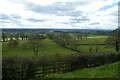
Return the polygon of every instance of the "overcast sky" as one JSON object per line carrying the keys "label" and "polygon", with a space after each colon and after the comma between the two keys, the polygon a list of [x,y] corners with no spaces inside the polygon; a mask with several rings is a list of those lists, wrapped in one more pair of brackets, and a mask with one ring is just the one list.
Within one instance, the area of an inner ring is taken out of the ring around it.
{"label": "overcast sky", "polygon": [[71,28],[78,29],[116,29],[118,26],[118,1],[120,0],[0,0],[0,27],[3,28],[58,28],[73,29]]}

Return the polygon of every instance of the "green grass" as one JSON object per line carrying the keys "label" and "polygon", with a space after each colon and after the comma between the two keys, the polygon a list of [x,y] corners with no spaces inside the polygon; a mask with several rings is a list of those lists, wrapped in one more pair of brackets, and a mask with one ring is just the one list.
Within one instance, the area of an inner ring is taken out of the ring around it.
{"label": "green grass", "polygon": [[90,37],[86,38],[88,39],[84,38],[80,41],[80,44],[104,44],[104,43],[107,38],[107,36],[101,36],[103,37],[99,36],[94,36],[96,37],[92,36]]}
{"label": "green grass", "polygon": [[96,53],[100,52],[101,53],[112,53],[110,52],[115,53],[116,52],[114,47],[105,47],[104,45],[100,45],[98,48],[98,52],[97,52],[96,51],[96,46],[92,45],[94,46],[86,45],[82,45],[78,47],[78,51],[79,50],[82,52],[86,53],[90,53],[90,49],[92,46],[92,50],[91,53]]}
{"label": "green grass", "polygon": [[[117,77],[118,72],[117,67],[118,67],[118,63],[113,63],[115,64],[111,64],[103,66],[90,69],[86,68],[81,70],[79,70],[72,72],[60,74],[52,75],[47,76],[47,77],[52,78],[112,78]],[[29,57],[33,56],[33,52],[32,48],[28,45],[24,45],[28,43],[27,42],[25,39],[24,41],[20,41],[20,45],[19,46],[15,48],[11,48],[8,46],[8,42],[3,42],[1,48],[2,46],[2,55],[5,56],[11,57],[16,56],[20,56]],[[42,44],[40,48],[39,47],[39,52],[38,54],[39,56],[44,55],[52,55],[57,54],[66,55],[74,53],[78,53],[76,52],[71,50],[63,47],[57,44],[51,40],[47,39],[43,39],[45,40],[42,40]],[[86,44],[97,44],[95,43],[103,44],[107,37],[108,36],[95,36],[97,35],[93,36],[94,35],[90,36],[86,39],[85,38],[79,43]],[[105,48],[105,46],[99,46],[99,51],[97,52],[103,52],[107,53],[108,51],[108,53],[115,52],[115,51],[113,47]],[[85,45],[82,45],[81,47],[80,45],[78,49],[82,52],[85,53],[89,53],[89,50],[91,46]],[[96,53],[95,50],[96,50],[96,46],[92,46],[93,50],[92,48],[92,53]]]}
{"label": "green grass", "polygon": [[2,43],[0,41],[0,58],[2,55]]}
{"label": "green grass", "polygon": [[[41,47],[39,49],[39,54],[37,55],[49,55],[60,54],[65,55],[73,53],[77,53],[76,52],[62,47],[57,44],[51,40],[47,39],[46,39],[42,41],[43,46],[42,44]],[[33,52],[32,48],[31,48],[28,46],[24,44],[28,42],[26,41],[20,41],[20,43],[19,47],[15,48],[11,48],[9,47],[7,42],[4,42],[3,45],[2,52],[3,56],[33,56]]]}
{"label": "green grass", "polygon": [[[65,55],[69,54],[76,53],[76,52],[69,49],[67,49],[57,44],[51,40],[47,39],[43,39],[45,40],[42,40],[42,44],[40,48],[39,49],[39,54],[37,55],[51,55],[58,54]],[[19,47],[13,48],[11,48],[9,47],[7,42],[3,42],[2,51],[3,56],[33,56],[33,52],[32,48],[29,47],[29,45],[24,45],[28,43],[27,42],[26,40],[23,41],[18,41],[20,42]],[[104,44],[105,40],[106,40],[107,36],[102,36],[94,35],[90,35],[92,36],[88,36],[87,40],[86,38],[83,38],[80,42],[80,44],[98,44],[96,43],[100,44]],[[89,51],[92,46],[92,53],[96,53],[96,46],[92,45],[93,46],[89,45],[82,45],[78,47],[78,50],[84,53],[90,53]],[[99,46],[98,49],[99,49],[98,52],[115,53],[115,51],[114,47],[105,48],[105,46]],[[68,47],[73,47],[74,49],[74,46],[70,46]]]}
{"label": "green grass", "polygon": [[118,78],[118,63],[120,66],[120,62],[116,62],[116,63],[104,65],[104,66],[97,67],[89,69],[90,68],[86,68],[79,70],[71,72],[59,74],[54,74],[46,76],[46,78]]}
{"label": "green grass", "polygon": [[[86,38],[88,39],[84,38],[82,40],[81,39],[79,44],[105,44],[105,40],[106,40],[108,36],[102,36],[94,35],[90,35]],[[96,45],[80,45],[79,47],[78,45],[78,50],[84,53],[90,53],[90,49],[92,46],[92,53],[96,53]],[[105,53],[112,53],[110,52],[115,53],[116,52],[114,47],[108,47],[104,45],[99,45],[98,50],[98,52]],[[73,46],[69,46],[67,47],[74,48],[74,46]]]}

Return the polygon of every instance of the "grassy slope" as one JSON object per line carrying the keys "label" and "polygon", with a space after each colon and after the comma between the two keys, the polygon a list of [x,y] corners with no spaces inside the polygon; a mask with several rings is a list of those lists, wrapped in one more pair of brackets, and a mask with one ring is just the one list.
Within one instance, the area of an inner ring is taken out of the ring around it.
{"label": "grassy slope", "polygon": [[2,43],[0,41],[0,58],[2,55]]}
{"label": "grassy slope", "polygon": [[[116,77],[117,73],[117,63],[110,65],[106,65],[104,66],[91,69],[85,69],[72,72],[68,73],[60,74],[59,76],[59,74],[55,76],[56,75],[52,75],[48,77],[54,77],[69,78],[96,78],[103,77],[101,78],[105,77],[103,78],[110,77]],[[66,54],[77,53],[75,52],[70,50],[62,47],[58,45],[52,41],[47,39],[46,39],[41,42],[45,45],[41,45],[43,46],[39,49],[39,55],[52,55],[57,53],[60,54]],[[24,48],[26,45],[23,44],[27,42],[25,41],[21,41],[20,43],[20,47],[18,48],[9,48],[7,45],[7,43],[3,43],[3,47],[2,45],[3,49],[2,50],[3,56],[33,56],[33,52],[32,49],[28,48]],[[81,43],[95,43],[95,39],[99,40],[97,39],[99,39],[100,43],[103,43],[105,39],[106,38],[94,38],[94,41],[93,38],[89,37],[91,38],[88,38],[88,40],[83,40],[85,41]],[[84,51],[84,52],[88,52],[90,46],[81,46],[80,49]],[[104,47],[100,49],[102,50],[100,51],[104,51],[103,52],[107,50],[108,51],[112,51],[110,50],[114,51],[113,48],[111,48],[105,49]]]}
{"label": "grassy slope", "polygon": [[[82,45],[83,46],[79,46],[78,48],[81,52],[88,53],[90,52],[90,48],[92,47],[92,53],[96,53],[96,46],[92,46]],[[110,52],[115,53],[116,52],[114,48],[112,47],[108,47],[110,48],[103,46],[99,46],[98,48],[98,52],[100,52],[105,53],[103,52],[108,53],[112,53]]]}
{"label": "grassy slope", "polygon": [[[42,41],[42,45],[43,44],[40,48],[39,51],[39,55],[49,55],[58,54],[63,54],[61,55],[66,54],[77,53],[75,52],[70,50],[62,47],[58,45],[52,41],[48,39],[46,39]],[[10,48],[8,47],[6,42],[4,43],[3,44],[3,51],[2,49],[3,56],[33,56],[33,53],[32,48],[29,48],[30,47],[23,44],[27,42],[25,41],[20,41],[20,45],[19,48]],[[86,40],[85,37],[82,41],[81,39],[81,43],[91,44],[95,44],[96,42],[97,40],[97,42],[103,44],[101,43],[105,43],[104,42],[107,37],[108,36],[89,36]],[[85,53],[89,53],[90,48],[92,47],[92,53],[95,53],[96,47],[97,46],[83,45],[81,46],[78,47],[78,48],[81,52]],[[98,52],[109,52],[107,53],[111,52],[115,52],[115,49],[113,48],[105,48],[105,46],[99,46],[99,48]],[[26,48],[27,46],[28,48]]]}
{"label": "grassy slope", "polygon": [[[83,38],[80,42],[80,44],[104,44],[104,43],[107,38],[107,36],[103,36],[91,35],[92,36],[88,36],[87,40],[86,38]],[[85,53],[89,53],[90,51],[91,46],[92,48],[92,53],[96,53],[96,46],[94,45],[80,45],[78,48],[78,50]],[[109,52],[107,53],[111,52],[115,53],[115,51],[114,47],[107,47],[103,45],[99,45],[98,50],[98,52],[107,52],[105,53]],[[71,47],[71,46],[70,45],[70,47]]]}
{"label": "grassy slope", "polygon": [[120,66],[120,62],[118,62],[116,62],[116,63],[104,65],[104,66],[97,67],[89,69],[87,68],[75,71],[61,74],[49,75],[45,77],[47,78],[117,78],[118,76],[118,63],[119,63]]}
{"label": "grassy slope", "polygon": [[[83,39],[81,42],[81,44],[104,44],[106,39],[107,39],[107,36],[89,36],[88,39]],[[89,53],[90,48],[92,47],[92,52],[95,53],[96,51],[96,46],[92,45],[93,46],[87,45],[82,45],[81,47],[80,45],[78,49],[82,52]],[[115,52],[115,51],[114,47],[107,47],[103,45],[99,45],[98,50],[98,52],[107,52],[105,53],[110,52]]]}
{"label": "grassy slope", "polygon": [[[62,54],[66,54],[77,53],[74,51],[72,51],[68,49],[62,47],[58,45],[51,40],[47,39],[46,39],[42,41],[42,44],[39,50],[39,55],[51,55],[56,54],[60,54],[64,55]],[[4,45],[2,46],[3,48],[2,53],[3,51],[3,56],[33,56],[33,52],[31,47],[30,49],[28,45],[28,48],[23,48],[27,45],[23,45],[28,41],[20,41],[20,45],[19,48],[10,48],[8,47],[6,42],[2,44]],[[96,41],[98,41],[98,43],[102,43],[100,44],[104,43],[104,42],[107,37],[108,36],[90,36],[86,39],[84,38],[80,43],[92,44],[96,44]],[[81,52],[85,53],[89,53],[90,48],[92,47],[92,53],[95,53],[96,47],[97,46],[83,45],[81,46],[78,47],[78,48]],[[107,52],[105,53],[109,52],[107,53],[111,52],[115,52],[115,49],[113,47],[109,48],[105,48],[105,46],[99,46],[99,48],[98,52]]]}
{"label": "grassy slope", "polygon": [[88,39],[84,38],[81,40],[81,44],[94,44],[98,43],[99,44],[103,44],[105,41],[106,37],[96,36],[98,37],[94,36],[96,37],[92,36],[94,37],[91,36],[91,37],[86,38]]}
{"label": "grassy slope", "polygon": [[[59,54],[63,54],[61,55],[66,54],[77,53],[73,51],[62,47],[58,45],[51,40],[46,39],[42,41],[42,45],[43,44],[39,49],[39,55],[48,55]],[[8,47],[7,43],[8,44],[9,43],[4,42],[6,43],[3,43],[3,47],[2,52],[3,56],[33,56],[33,52],[31,47],[30,49],[29,45],[28,48],[25,48],[26,45],[23,44],[27,42],[28,41],[20,41],[20,46],[17,48],[12,48]]]}

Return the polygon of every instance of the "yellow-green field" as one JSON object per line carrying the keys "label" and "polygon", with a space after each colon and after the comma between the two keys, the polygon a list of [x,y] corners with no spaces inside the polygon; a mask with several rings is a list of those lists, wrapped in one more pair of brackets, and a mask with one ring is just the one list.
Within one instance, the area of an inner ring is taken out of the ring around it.
{"label": "yellow-green field", "polygon": [[[76,52],[62,47],[58,45],[54,42],[52,40],[46,39],[44,40],[43,40],[40,48],[39,49],[38,55],[47,55],[60,54],[64,55],[65,54],[69,54],[74,53]],[[34,55],[33,52],[32,48],[30,47],[26,44],[28,42],[26,41],[20,41],[20,43],[19,47],[15,48],[11,48],[9,47],[7,42],[4,42],[3,45],[2,52],[3,56],[33,56]]]}
{"label": "yellow-green field", "polygon": [[[66,55],[74,53],[78,53],[78,52],[65,48],[59,45],[53,41],[49,39],[43,39],[40,48],[39,46],[39,50],[38,54],[39,56],[42,55],[52,55],[57,54]],[[19,46],[14,48],[10,48],[8,45],[8,42],[3,42],[2,45],[2,52],[3,56],[10,56],[8,57],[13,56],[33,56],[33,52],[32,48],[28,45],[26,40],[20,40],[19,42]],[[107,36],[91,36],[87,38],[88,39],[83,38],[80,43],[81,44],[104,44],[105,39],[106,41]],[[78,50],[82,53],[90,53],[90,49],[92,46],[92,51],[91,53],[96,53],[96,46],[94,45],[80,45],[78,48]],[[115,53],[115,51],[114,47],[106,47],[103,45],[99,45],[98,48],[98,52],[109,53]],[[72,47],[74,46],[69,46]]]}
{"label": "yellow-green field", "polygon": [[[114,78],[118,77],[118,62],[117,62],[113,64],[110,64],[94,68],[90,69],[86,68],[84,69],[71,72],[60,74],[55,74],[57,75],[52,74],[45,77],[48,78]],[[6,56],[9,57],[17,56],[30,57],[34,56],[32,48],[29,46],[27,40],[20,40],[19,42],[19,46],[14,48],[12,48],[8,46],[8,42],[3,42],[2,45],[2,55],[6,57]],[[38,56],[45,55],[56,55],[54,54],[66,55],[78,53],[77,51],[71,50],[67,48],[63,47],[59,45],[53,41],[49,39],[43,39],[41,43],[41,45],[39,49]],[[104,45],[99,45],[98,48],[98,52],[94,51],[96,50],[96,45],[80,45],[78,48],[79,52],[80,51],[79,53],[84,54],[84,53],[89,54],[106,53],[116,53],[114,47],[107,47]],[[81,44],[104,44],[104,43],[107,38],[107,36],[88,36],[88,38],[83,38],[80,43]],[[89,51],[92,46],[92,52]],[[74,46],[69,46],[72,47]]]}
{"label": "yellow-green field", "polygon": [[115,62],[117,63],[109,64],[102,66],[94,68],[89,69],[87,68],[75,71],[61,74],[55,74],[53,75],[54,74],[46,76],[46,78],[118,78],[119,77],[118,74],[119,69],[118,71],[118,65],[120,65],[120,62]]}

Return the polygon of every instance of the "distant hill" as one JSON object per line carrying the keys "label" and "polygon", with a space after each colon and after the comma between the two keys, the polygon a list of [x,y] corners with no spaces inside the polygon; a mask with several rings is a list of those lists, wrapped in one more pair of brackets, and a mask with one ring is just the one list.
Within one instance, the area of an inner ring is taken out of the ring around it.
{"label": "distant hill", "polygon": [[41,33],[52,32],[77,32],[80,33],[78,32],[87,33],[100,34],[109,34],[110,30],[105,30],[91,29],[32,29],[28,28],[30,29],[2,29],[3,32],[37,32]]}

